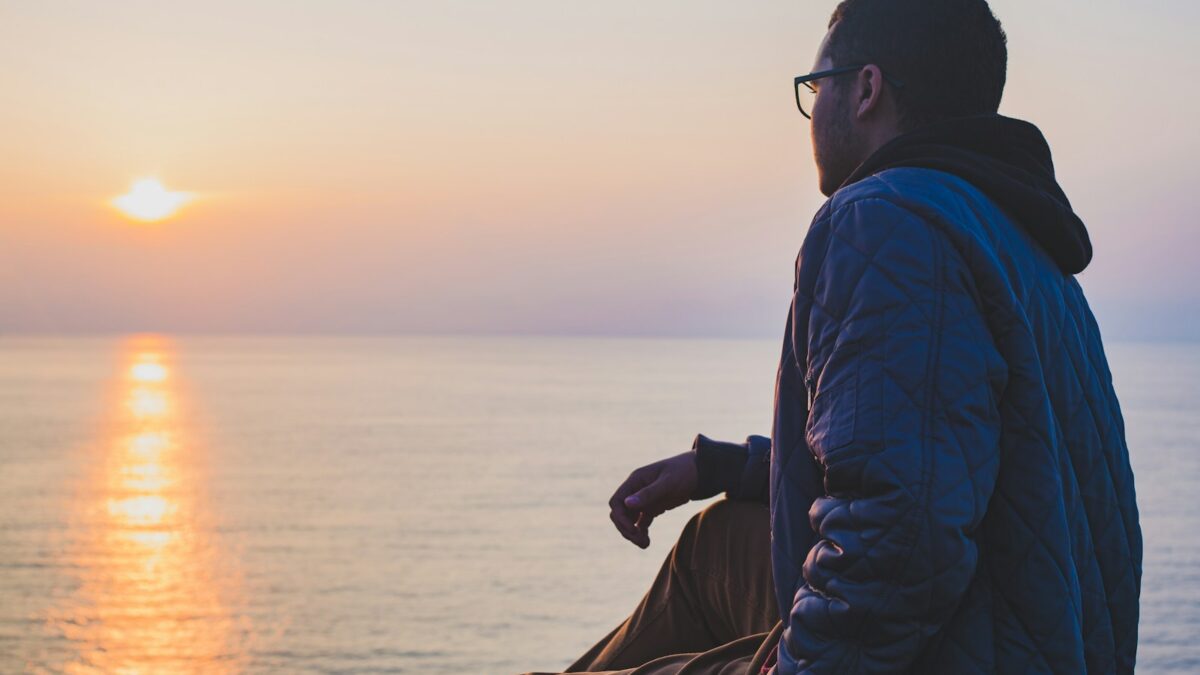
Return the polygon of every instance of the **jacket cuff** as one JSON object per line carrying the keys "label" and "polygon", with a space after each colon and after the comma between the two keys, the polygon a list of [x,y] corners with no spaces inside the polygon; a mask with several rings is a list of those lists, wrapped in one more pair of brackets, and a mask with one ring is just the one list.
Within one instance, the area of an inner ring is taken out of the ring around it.
{"label": "jacket cuff", "polygon": [[744,445],[713,440],[699,433],[694,440],[692,450],[695,456],[698,473],[697,489],[692,496],[693,500],[710,498],[720,493],[734,491],[738,488],[748,457],[748,448]]}

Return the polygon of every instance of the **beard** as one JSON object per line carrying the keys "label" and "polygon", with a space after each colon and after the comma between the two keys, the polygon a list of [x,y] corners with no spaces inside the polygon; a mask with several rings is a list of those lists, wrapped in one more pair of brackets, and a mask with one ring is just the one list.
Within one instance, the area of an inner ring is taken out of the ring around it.
{"label": "beard", "polygon": [[818,173],[819,187],[822,194],[829,197],[840,187],[858,165],[860,160],[851,126],[850,96],[833,87],[827,92],[835,96],[831,106],[827,107],[814,117],[812,124],[812,138],[814,158]]}

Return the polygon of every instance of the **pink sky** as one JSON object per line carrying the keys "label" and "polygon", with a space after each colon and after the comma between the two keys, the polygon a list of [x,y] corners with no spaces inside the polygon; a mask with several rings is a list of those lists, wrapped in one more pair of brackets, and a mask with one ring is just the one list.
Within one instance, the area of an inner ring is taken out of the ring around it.
{"label": "pink sky", "polygon": [[[777,336],[785,319],[795,253],[819,204],[806,124],[791,100],[791,76],[808,71],[834,2],[575,2],[510,2],[164,3],[24,3],[0,9],[0,313],[0,332],[487,332]],[[1108,337],[1200,339],[1200,266],[1194,265],[1196,206],[1200,51],[1190,33],[1200,22],[1196,5],[1178,0],[1138,4],[1070,0],[1052,3],[992,2],[1009,36],[1009,78],[1001,112],[1037,123],[1051,142],[1061,183],[1091,231],[1097,255],[1080,279]],[[197,195],[176,217],[157,224],[135,224],[108,205],[142,175]]]}

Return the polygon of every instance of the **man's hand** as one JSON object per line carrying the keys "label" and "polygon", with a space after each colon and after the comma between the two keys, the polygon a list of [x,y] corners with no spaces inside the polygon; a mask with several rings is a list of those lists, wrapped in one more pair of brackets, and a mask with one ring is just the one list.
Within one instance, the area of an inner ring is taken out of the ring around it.
{"label": "man's hand", "polygon": [[687,503],[697,489],[698,473],[694,453],[690,451],[636,469],[619,487],[610,500],[611,513],[610,518],[623,536],[643,549],[649,546],[648,528],[655,517],[666,511]]}

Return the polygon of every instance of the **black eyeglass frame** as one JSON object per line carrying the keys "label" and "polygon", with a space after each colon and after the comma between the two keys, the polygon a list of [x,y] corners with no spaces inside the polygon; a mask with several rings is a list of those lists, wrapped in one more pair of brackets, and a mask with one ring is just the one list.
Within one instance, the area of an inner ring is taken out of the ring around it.
{"label": "black eyeglass frame", "polygon": [[[814,80],[858,71],[870,64],[858,64],[809,73],[794,77],[794,91],[797,107],[804,117],[811,120],[811,115],[806,111],[801,103],[799,88],[803,83],[813,94],[817,93],[808,83]],[[888,75],[881,70],[881,74],[885,81],[897,88],[902,88],[905,84],[900,80]]]}

